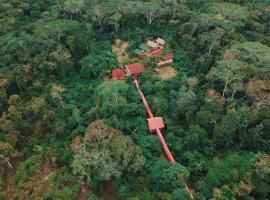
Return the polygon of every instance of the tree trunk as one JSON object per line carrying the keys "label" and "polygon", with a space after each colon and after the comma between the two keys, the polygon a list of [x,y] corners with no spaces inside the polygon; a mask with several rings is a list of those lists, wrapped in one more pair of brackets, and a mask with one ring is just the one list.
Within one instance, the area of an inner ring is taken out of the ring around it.
{"label": "tree trunk", "polygon": [[62,100],[62,98],[60,94],[59,97],[62,107],[65,108],[65,106]]}
{"label": "tree trunk", "polygon": [[16,79],[16,83],[19,90],[22,96],[25,94],[23,92],[22,89]]}
{"label": "tree trunk", "polygon": [[226,92],[229,80],[229,77],[227,77],[226,82],[224,87],[222,96],[224,97],[225,93]]}

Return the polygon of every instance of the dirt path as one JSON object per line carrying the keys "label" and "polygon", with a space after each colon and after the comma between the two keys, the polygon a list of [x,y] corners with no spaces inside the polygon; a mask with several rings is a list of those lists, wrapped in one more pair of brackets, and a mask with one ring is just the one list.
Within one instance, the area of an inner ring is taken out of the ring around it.
{"label": "dirt path", "polygon": [[127,42],[122,42],[120,46],[118,48],[114,43],[112,46],[112,51],[116,54],[119,65],[118,63],[119,68],[120,67],[124,65],[129,58],[128,59],[128,54],[126,52],[127,47],[128,49],[129,43]]}

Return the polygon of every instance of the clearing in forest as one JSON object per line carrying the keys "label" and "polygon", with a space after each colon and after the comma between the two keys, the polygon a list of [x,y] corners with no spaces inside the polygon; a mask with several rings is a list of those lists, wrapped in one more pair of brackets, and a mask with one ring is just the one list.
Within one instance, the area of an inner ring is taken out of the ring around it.
{"label": "clearing in forest", "polygon": [[172,78],[176,76],[178,73],[176,69],[175,69],[171,66],[164,66],[166,67],[161,67],[159,70],[158,76],[163,80],[167,80]]}
{"label": "clearing in forest", "polygon": [[120,67],[124,65],[127,61],[129,58],[128,59],[128,54],[126,52],[127,47],[128,49],[129,44],[128,42],[116,41],[118,42],[114,42],[116,43],[112,45],[112,49],[113,53],[115,53],[117,57],[118,62],[118,66]]}

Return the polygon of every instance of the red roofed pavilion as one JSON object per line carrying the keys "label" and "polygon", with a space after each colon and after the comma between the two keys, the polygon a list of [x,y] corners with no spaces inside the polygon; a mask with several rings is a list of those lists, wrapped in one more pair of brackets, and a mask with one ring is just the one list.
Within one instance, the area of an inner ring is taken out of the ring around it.
{"label": "red roofed pavilion", "polygon": [[165,127],[164,122],[162,117],[154,117],[146,119],[148,120],[148,122],[149,130],[152,131],[156,130],[157,129],[161,129]]}
{"label": "red roofed pavilion", "polygon": [[125,65],[127,73],[130,75],[136,75],[142,73],[144,70],[145,72],[145,66],[143,64],[139,63],[135,63],[131,64]]}
{"label": "red roofed pavilion", "polygon": [[112,72],[112,76],[114,79],[121,80],[125,80],[126,78],[126,73],[124,69],[113,69]]}

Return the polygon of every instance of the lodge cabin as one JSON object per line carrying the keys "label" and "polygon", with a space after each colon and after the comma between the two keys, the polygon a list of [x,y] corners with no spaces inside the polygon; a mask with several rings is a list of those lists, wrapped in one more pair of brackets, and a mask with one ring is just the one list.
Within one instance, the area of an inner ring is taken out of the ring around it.
{"label": "lodge cabin", "polygon": [[135,76],[140,74],[141,73],[145,71],[145,66],[141,63],[132,63],[134,64],[129,64],[125,65],[126,71],[126,73],[128,76],[133,75]]}
{"label": "lodge cabin", "polygon": [[150,53],[151,56],[154,56],[159,57],[163,55],[164,53],[162,49],[157,49],[159,50],[155,50]]}
{"label": "lodge cabin", "polygon": [[164,47],[166,45],[166,41],[161,38],[157,38],[156,41],[156,43],[160,45],[162,47]]}
{"label": "lodge cabin", "polygon": [[165,40],[161,38],[157,38],[155,41],[147,40],[146,39],[145,43],[141,43],[138,48],[133,51],[133,53],[135,56],[140,58],[143,59],[150,56],[154,56],[157,57],[157,65],[158,67],[162,67],[170,64],[173,63],[173,55],[171,54],[164,55],[164,51],[163,50],[166,44],[166,42]]}
{"label": "lodge cabin", "polygon": [[168,54],[166,55],[165,55],[163,60],[161,60],[157,63],[158,67],[162,67],[170,64],[173,63],[173,55],[172,54]]}
{"label": "lodge cabin", "polygon": [[126,73],[125,69],[121,69],[117,68],[119,69],[113,69],[112,72],[112,77],[117,80],[125,80],[126,78]]}
{"label": "lodge cabin", "polygon": [[150,40],[147,40],[146,43],[146,45],[150,47],[152,49],[158,49],[159,48],[159,44]]}

